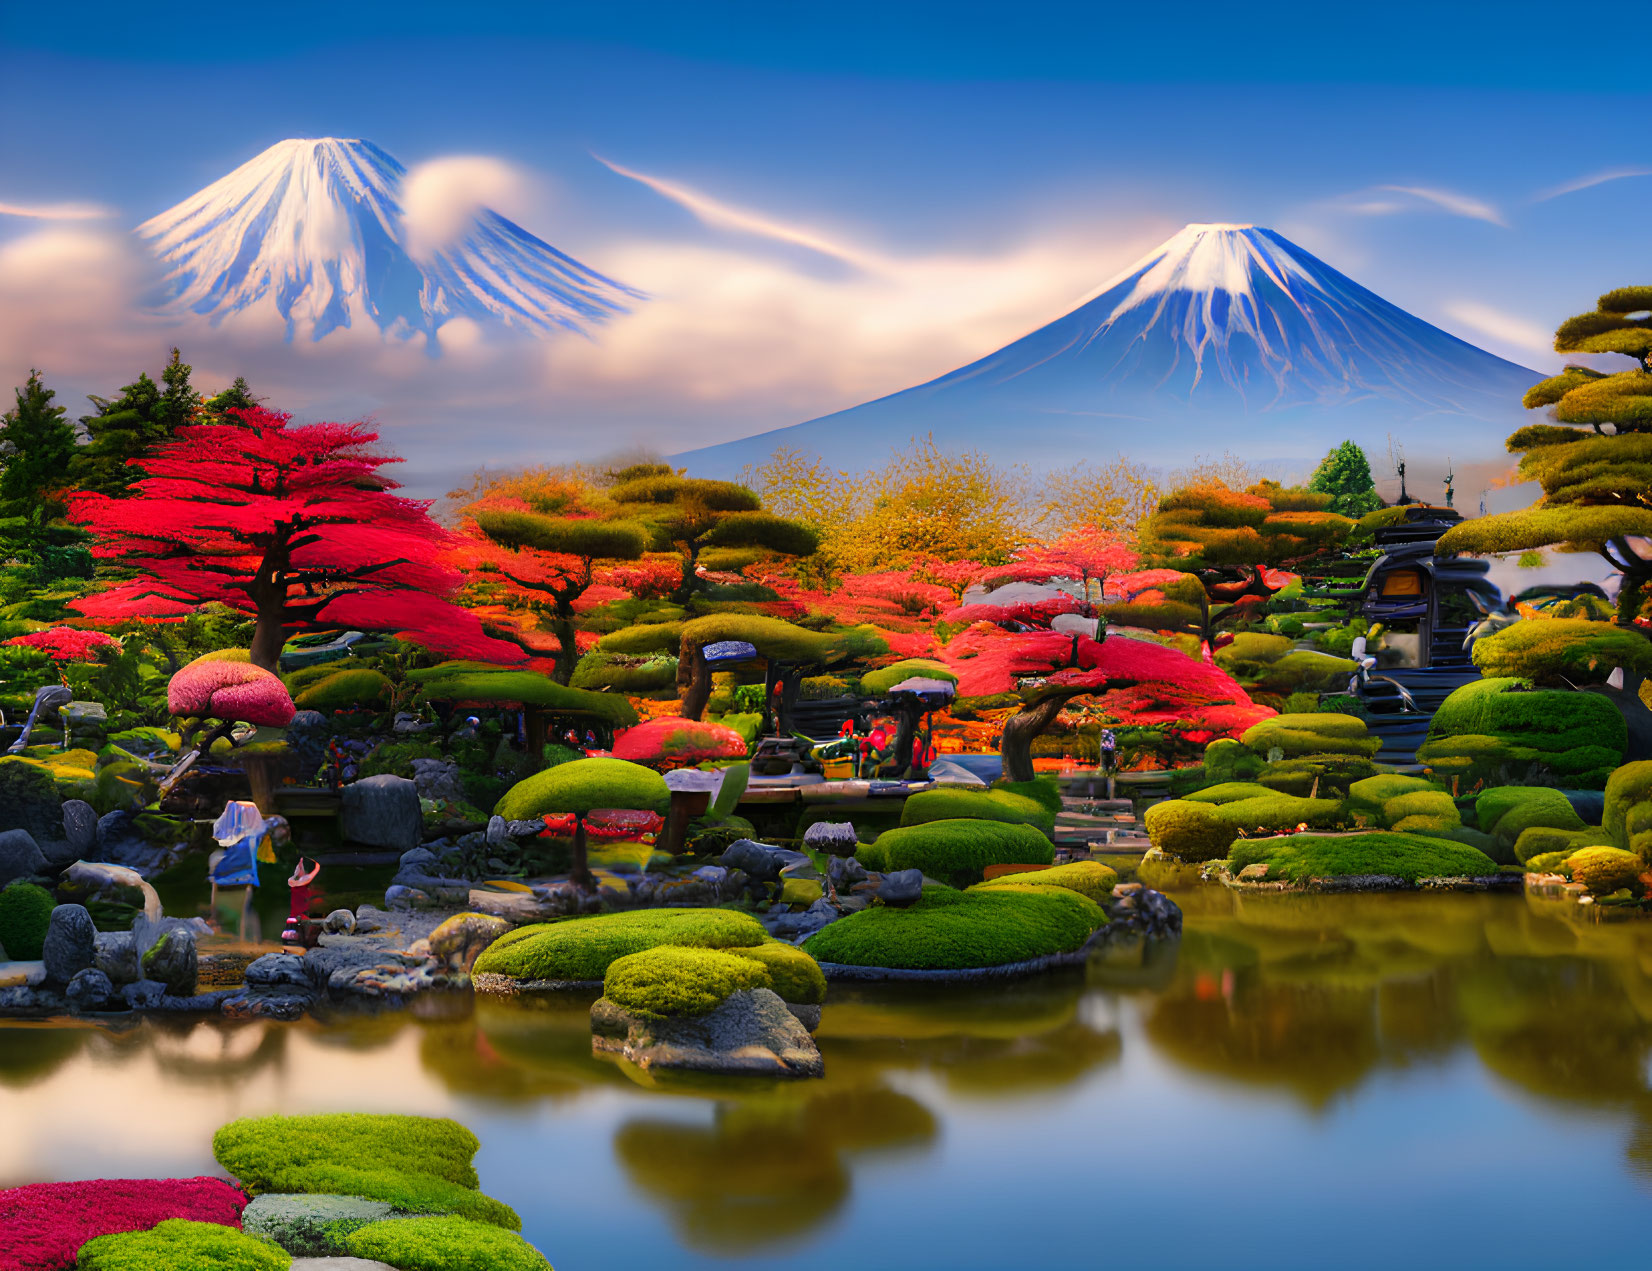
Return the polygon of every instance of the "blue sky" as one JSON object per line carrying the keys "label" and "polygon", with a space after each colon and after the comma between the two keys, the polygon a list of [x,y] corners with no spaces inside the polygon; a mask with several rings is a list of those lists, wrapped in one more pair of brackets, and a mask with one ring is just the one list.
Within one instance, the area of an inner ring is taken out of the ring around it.
{"label": "blue sky", "polygon": [[[177,337],[210,378],[241,371],[301,414],[377,410],[423,483],[467,462],[556,458],[631,439],[673,450],[798,421],[940,374],[1049,319],[1188,220],[1252,221],[1273,227],[1399,305],[1509,358],[1546,370],[1544,334],[1606,287],[1646,277],[1652,141],[1626,123],[1652,106],[1638,59],[1612,56],[1609,30],[1579,26],[1552,5],[1003,5],[526,5],[40,6],[3,1],[0,15],[0,206],[0,289],[3,374],[38,361],[69,397],[122,384]],[[116,237],[287,136],[368,137],[411,166],[453,155],[484,157],[498,165],[505,211],[543,238],[657,297],[637,320],[542,365],[408,372],[282,347],[252,349],[121,322],[96,280],[118,272]],[[111,215],[70,221],[14,213],[85,204]],[[656,182],[622,177],[596,156]]]}

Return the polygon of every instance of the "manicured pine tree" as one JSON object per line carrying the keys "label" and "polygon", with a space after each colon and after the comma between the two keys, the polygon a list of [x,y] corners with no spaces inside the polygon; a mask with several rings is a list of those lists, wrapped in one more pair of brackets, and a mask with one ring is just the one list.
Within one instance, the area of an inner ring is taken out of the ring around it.
{"label": "manicured pine tree", "polygon": [[244,377],[238,376],[229,387],[201,403],[201,414],[213,416],[215,422],[236,423],[239,417],[229,412],[255,408],[260,401],[252,395]]}
{"label": "manicured pine tree", "polygon": [[1311,477],[1307,489],[1332,496],[1326,510],[1355,520],[1383,506],[1381,498],[1376,491],[1368,459],[1361,447],[1351,440],[1346,440],[1328,452]]}
{"label": "manicured pine tree", "polygon": [[179,349],[174,348],[159,385],[144,372],[114,400],[92,397],[99,413],[81,418],[90,442],[78,451],[72,474],[76,488],[112,496],[121,495],[140,475],[127,464],[173,436],[178,429],[188,424],[200,406],[200,396],[190,383],[191,366],[182,363]]}
{"label": "manicured pine tree", "polygon": [[61,492],[68,483],[68,470],[77,446],[73,427],[64,420],[65,408],[53,405],[54,391],[46,387],[38,370],[32,370],[25,385],[15,391],[16,403],[0,420],[0,516],[6,521],[0,531],[13,551],[34,549],[42,544],[47,525],[67,510]]}

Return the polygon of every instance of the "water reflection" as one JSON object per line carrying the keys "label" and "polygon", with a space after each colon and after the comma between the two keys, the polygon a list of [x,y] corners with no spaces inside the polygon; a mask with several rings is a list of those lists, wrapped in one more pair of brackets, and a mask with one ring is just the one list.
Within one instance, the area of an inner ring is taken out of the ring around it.
{"label": "water reflection", "polygon": [[[1117,947],[1082,970],[1019,984],[970,988],[836,987],[819,1033],[828,1075],[819,1082],[658,1080],[590,1049],[587,996],[525,1001],[431,996],[414,1011],[295,1022],[156,1021],[0,1028],[0,1117],[11,1138],[0,1149],[0,1186],[34,1177],[82,1177],[118,1171],[211,1170],[205,1146],[216,1123],[250,1112],[356,1107],[487,1118],[556,1154],[559,1134],[578,1124],[611,1152],[614,1188],[654,1215],[671,1247],[713,1257],[786,1255],[870,1223],[888,1188],[856,1188],[857,1175],[882,1180],[888,1167],[914,1195],[958,1169],[988,1179],[999,1169],[983,1126],[1013,1125],[1048,1108],[1069,1119],[1129,1100],[1147,1078],[1159,1096],[1199,1107],[1216,1140],[1259,1098],[1282,1094],[1314,1122],[1354,1100],[1414,1099],[1416,1089],[1451,1088],[1466,1059],[1475,1079],[1561,1116],[1618,1125],[1621,1154],[1609,1168],[1652,1187],[1652,929],[1643,924],[1581,925],[1554,908],[1507,896],[1243,897],[1211,889],[1184,897],[1188,926],[1181,946]],[[1044,1143],[1052,1173],[1083,1167],[1088,1143]],[[142,1166],[160,1140],[186,1141],[173,1166]],[[112,1100],[131,1111],[113,1132],[94,1106]],[[1411,1095],[1386,1088],[1383,1074],[1406,1077]],[[1165,1151],[1201,1152],[1195,1141]],[[1430,1113],[1453,1116],[1449,1100]]]}

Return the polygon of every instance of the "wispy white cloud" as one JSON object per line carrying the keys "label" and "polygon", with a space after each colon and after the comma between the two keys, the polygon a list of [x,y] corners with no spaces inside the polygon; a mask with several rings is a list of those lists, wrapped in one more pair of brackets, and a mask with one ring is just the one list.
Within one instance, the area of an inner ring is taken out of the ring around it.
{"label": "wispy white cloud", "polygon": [[1393,185],[1380,185],[1375,189],[1405,195],[1429,203],[1455,215],[1483,221],[1506,228],[1508,224],[1499,211],[1491,204],[1456,192],[1425,187]]}
{"label": "wispy white cloud", "polygon": [[425,260],[464,235],[480,212],[487,208],[515,221],[530,219],[544,201],[539,181],[512,164],[490,156],[461,155],[438,158],[415,165],[408,173],[402,188],[403,225],[409,252],[417,259]]}
{"label": "wispy white cloud", "polygon": [[89,220],[109,218],[116,215],[115,209],[98,204],[84,203],[22,204],[0,201],[0,215],[43,220]]}
{"label": "wispy white cloud", "polygon": [[1532,202],[1543,202],[1551,199],[1622,179],[1652,176],[1652,168],[1642,167],[1630,167],[1609,170],[1580,178],[1542,191],[1531,197]]}
{"label": "wispy white cloud", "polygon": [[648,175],[621,165],[598,155],[592,156],[617,174],[639,182],[691,212],[706,225],[764,237],[802,247],[869,272],[888,273],[894,263],[876,253],[832,240],[808,228],[788,224],[762,213],[733,205],[679,183]]}
{"label": "wispy white cloud", "polygon": [[1444,312],[1454,322],[1501,346],[1506,350],[1518,353],[1525,357],[1547,362],[1553,359],[1553,337],[1550,331],[1538,323],[1475,301],[1453,301],[1445,306]]}

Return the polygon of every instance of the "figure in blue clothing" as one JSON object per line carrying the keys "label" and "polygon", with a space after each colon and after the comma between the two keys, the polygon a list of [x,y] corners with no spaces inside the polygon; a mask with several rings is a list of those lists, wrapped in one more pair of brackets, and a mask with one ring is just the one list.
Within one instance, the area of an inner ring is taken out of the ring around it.
{"label": "figure in blue clothing", "polygon": [[276,831],[286,825],[279,817],[266,821],[253,801],[230,801],[212,828],[212,835],[221,847],[209,857],[209,876],[212,886],[211,902],[214,913],[219,913],[219,889],[240,888],[244,890],[239,909],[239,933],[243,939],[257,939],[256,916],[253,910],[253,896],[259,884],[258,862],[273,863]]}

